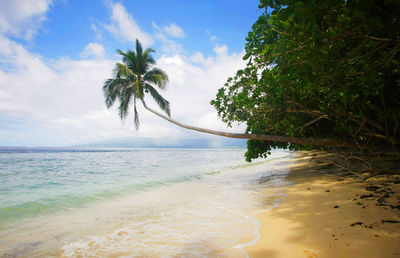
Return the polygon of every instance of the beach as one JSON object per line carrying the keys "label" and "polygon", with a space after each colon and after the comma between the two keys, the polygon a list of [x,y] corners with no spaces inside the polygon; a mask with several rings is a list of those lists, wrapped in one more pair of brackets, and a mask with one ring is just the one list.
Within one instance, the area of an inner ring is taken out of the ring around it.
{"label": "beach", "polygon": [[[266,159],[261,159],[248,164],[242,160],[243,150],[125,149],[102,149],[34,150],[23,149],[16,151],[5,150],[0,156],[3,163],[2,177],[3,183],[0,216],[0,256],[5,257],[107,257],[135,256],[156,257],[375,257],[394,257],[400,254],[399,192],[400,180],[398,176],[374,178],[361,183],[357,178],[339,176],[335,168],[329,170],[314,160],[313,154],[278,150]],[[145,157],[158,157],[149,163]]]}
{"label": "beach", "polygon": [[[399,204],[400,184],[398,176],[388,176],[372,178],[362,182],[357,178],[341,177],[336,173],[328,173],[319,165],[311,160],[312,156],[304,154],[296,159],[296,163],[292,166],[286,179],[294,184],[286,189],[286,196],[278,207],[258,214],[257,217],[261,223],[260,231],[261,237],[257,243],[244,249],[250,257],[382,257],[400,257],[400,231]],[[270,194],[273,189],[265,189],[264,198],[268,201]]]}
{"label": "beach", "polygon": [[239,1],[146,1],[112,0],[89,1],[49,0],[0,0],[0,258],[87,258],[176,257],[229,258],[400,258],[400,0],[370,1],[277,1],[261,0]]}

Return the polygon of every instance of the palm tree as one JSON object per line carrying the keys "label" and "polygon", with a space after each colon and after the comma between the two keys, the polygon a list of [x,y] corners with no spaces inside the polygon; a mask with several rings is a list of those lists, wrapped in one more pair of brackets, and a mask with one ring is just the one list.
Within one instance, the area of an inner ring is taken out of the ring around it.
{"label": "palm tree", "polygon": [[[139,129],[139,118],[136,106],[137,100],[141,101],[145,109],[164,119],[181,127],[192,130],[232,138],[247,139],[308,144],[319,146],[336,147],[350,147],[348,143],[340,142],[329,139],[317,139],[270,135],[244,134],[222,132],[183,124],[170,117],[170,106],[168,101],[161,96],[153,86],[156,86],[161,89],[165,89],[168,79],[167,74],[159,68],[153,67],[156,63],[150,54],[155,51],[152,49],[147,49],[143,52],[141,43],[136,39],[136,52],[132,51],[124,52],[118,49],[118,53],[122,56],[122,63],[117,63],[114,72],[114,78],[105,80],[103,88],[107,108],[111,107],[118,98],[119,102],[119,113],[121,120],[125,119],[128,114],[129,106],[133,100],[135,129]],[[167,116],[148,107],[144,99],[145,93],[149,93],[159,106],[167,115]]]}

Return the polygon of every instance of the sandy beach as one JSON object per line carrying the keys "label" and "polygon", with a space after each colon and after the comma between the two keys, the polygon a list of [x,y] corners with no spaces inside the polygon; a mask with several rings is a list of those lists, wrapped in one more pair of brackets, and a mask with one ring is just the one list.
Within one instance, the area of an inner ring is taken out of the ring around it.
{"label": "sandy beach", "polygon": [[[187,150],[149,150],[145,153],[141,152],[100,152],[90,155],[80,152],[54,154],[60,164],[65,157],[84,158],[86,164],[98,164],[91,161],[102,159],[101,168],[106,167],[117,155],[119,160],[128,161],[134,153],[136,158],[140,153],[164,155],[172,163],[160,170],[174,179],[179,175],[178,162],[184,151],[191,160],[182,171],[187,175],[191,170],[195,177],[168,184],[156,184],[151,188],[133,192],[121,192],[118,196],[104,197],[93,202],[64,208],[58,212],[49,212],[7,223],[5,219],[1,220],[3,228],[0,232],[0,257],[120,257],[124,256],[169,257],[271,257],[400,257],[400,227],[399,208],[400,176],[378,177],[362,182],[358,179],[338,174],[336,168],[328,168],[313,156],[303,152],[289,153],[283,151],[272,154],[268,160],[231,167],[216,163],[221,155],[233,158],[242,154],[238,151],[222,151],[202,150],[192,150],[190,155]],[[197,174],[201,167],[196,163],[203,154],[201,161],[207,160],[217,167],[203,167],[201,175]],[[137,170],[153,171],[147,165],[136,162]],[[118,167],[110,176],[125,169]],[[128,176],[125,180],[136,180],[136,177]],[[157,174],[153,172],[149,178],[153,180]],[[96,170],[98,165],[87,167]],[[83,168],[79,175],[86,175]],[[3,215],[10,209],[2,209]],[[61,199],[60,204],[66,201]]]}
{"label": "sandy beach", "polygon": [[[400,176],[382,177],[371,178],[363,182],[355,178],[340,177],[337,173],[332,174],[323,169],[310,159],[310,155],[298,158],[286,179],[294,184],[287,188],[287,196],[277,208],[259,214],[258,218],[262,224],[260,229],[261,237],[256,244],[244,248],[250,257],[393,257],[400,257],[400,214],[399,210]],[[272,192],[278,189],[270,189],[265,191],[265,200],[267,203]]]}

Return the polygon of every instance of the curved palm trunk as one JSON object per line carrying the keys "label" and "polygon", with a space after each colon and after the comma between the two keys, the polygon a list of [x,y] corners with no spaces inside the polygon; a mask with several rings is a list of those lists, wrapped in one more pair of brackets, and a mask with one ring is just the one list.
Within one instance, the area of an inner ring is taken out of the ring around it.
{"label": "curved palm trunk", "polygon": [[199,127],[183,124],[167,116],[152,109],[147,106],[142,98],[142,102],[145,108],[145,109],[166,120],[181,127],[191,130],[226,137],[231,138],[246,139],[259,140],[281,142],[287,142],[299,144],[308,144],[317,146],[334,147],[353,147],[353,145],[349,143],[336,141],[331,139],[317,139],[305,138],[293,137],[270,135],[248,134],[232,133],[217,131]]}

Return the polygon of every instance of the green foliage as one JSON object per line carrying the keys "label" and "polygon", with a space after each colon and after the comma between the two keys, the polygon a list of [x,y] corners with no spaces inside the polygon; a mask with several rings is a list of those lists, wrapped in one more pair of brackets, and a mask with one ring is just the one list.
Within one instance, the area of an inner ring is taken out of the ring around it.
{"label": "green foliage", "polygon": [[[360,151],[387,150],[398,150],[400,137],[400,1],[387,1],[358,0],[353,1],[327,0],[322,1],[312,0],[297,1],[289,0],[261,0],[260,8],[264,8],[264,14],[260,16],[248,34],[244,59],[248,61],[246,68],[238,71],[234,77],[230,78],[211,103],[215,107],[223,121],[229,125],[233,122],[245,122],[247,126],[246,133],[279,135],[322,139],[327,138],[352,142]],[[249,140],[246,160],[265,156],[273,147],[288,147],[296,149],[307,149],[313,146],[309,146]]]}
{"label": "green foliage", "polygon": [[127,51],[126,53],[120,50],[117,51],[122,57],[122,64],[117,62],[114,72],[114,78],[106,80],[103,86],[103,90],[105,97],[106,106],[109,108],[114,104],[117,99],[119,100],[119,113],[121,120],[126,119],[129,113],[129,107],[133,99],[134,113],[134,123],[137,130],[139,126],[139,119],[137,109],[136,107],[137,99],[143,101],[145,93],[149,93],[162,110],[170,117],[170,111],[169,102],[163,98],[151,84],[158,86],[161,89],[165,89],[168,82],[168,77],[166,73],[159,68],[153,67],[156,63],[152,56],[150,54],[155,51],[152,49],[143,50],[140,42],[136,39],[136,51]]}

